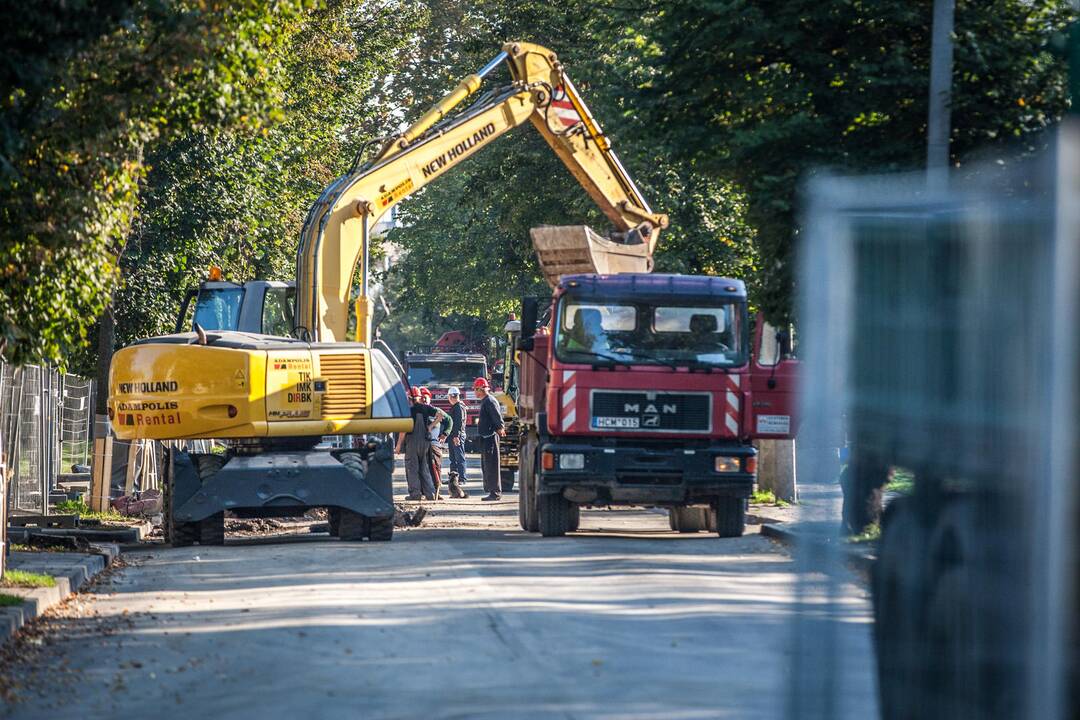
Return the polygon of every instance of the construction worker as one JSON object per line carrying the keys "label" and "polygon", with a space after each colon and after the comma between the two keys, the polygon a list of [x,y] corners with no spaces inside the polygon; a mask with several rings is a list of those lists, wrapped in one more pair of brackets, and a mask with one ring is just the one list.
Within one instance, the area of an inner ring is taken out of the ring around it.
{"label": "construction worker", "polygon": [[488,501],[501,500],[499,440],[505,433],[501,409],[498,403],[490,393],[490,386],[485,378],[481,377],[474,381],[473,387],[480,401],[479,409],[478,430],[481,453],[481,463],[484,489],[489,494],[481,500]]}
{"label": "construction worker", "polygon": [[[435,499],[439,500],[442,483],[441,472],[441,465],[443,453],[443,445],[446,436],[444,431],[449,428],[450,422],[449,415],[437,408],[440,414],[439,419],[429,433],[430,448],[429,461],[429,466],[435,489]],[[433,407],[431,390],[423,386],[420,390],[422,403]]]}
{"label": "construction worker", "polygon": [[451,422],[447,434],[451,468],[449,478],[451,497],[468,497],[467,493],[460,488],[467,481],[465,451],[468,409],[460,398],[460,390],[456,387],[449,387],[448,392],[448,400],[450,404],[450,414]]}
{"label": "construction worker", "polygon": [[435,489],[430,467],[430,433],[439,423],[439,416],[447,414],[429,404],[424,403],[419,388],[412,388],[410,394],[413,404],[410,411],[413,422],[413,430],[399,436],[396,451],[400,453],[404,450],[406,475],[408,494],[406,499],[416,501],[422,499],[435,500]]}

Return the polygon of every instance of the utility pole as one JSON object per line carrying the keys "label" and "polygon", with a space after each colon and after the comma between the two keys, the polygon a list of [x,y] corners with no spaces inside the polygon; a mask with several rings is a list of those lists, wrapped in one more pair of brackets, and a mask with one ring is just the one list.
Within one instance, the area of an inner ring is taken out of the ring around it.
{"label": "utility pole", "polygon": [[930,81],[930,89],[927,134],[927,170],[929,185],[935,189],[945,189],[949,163],[949,144],[951,125],[950,109],[953,60],[953,47],[952,36],[954,25],[955,0],[934,0],[932,23]]}

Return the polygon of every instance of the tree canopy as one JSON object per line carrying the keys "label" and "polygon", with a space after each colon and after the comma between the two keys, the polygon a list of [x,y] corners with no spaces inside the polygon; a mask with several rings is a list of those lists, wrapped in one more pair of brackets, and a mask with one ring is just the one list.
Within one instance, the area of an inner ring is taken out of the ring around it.
{"label": "tree canopy", "polygon": [[[789,0],[644,0],[634,6],[617,0],[421,0],[47,0],[36,3],[4,2],[0,155],[0,336],[6,359],[88,366],[87,339],[112,298],[120,342],[169,330],[184,292],[215,262],[233,279],[291,278],[299,229],[308,206],[371,139],[393,132],[513,39],[537,42],[555,50],[653,208],[671,215],[672,227],[661,236],[656,269],[747,278],[753,301],[776,319],[790,318],[800,181],[820,167],[849,171],[920,168],[924,157],[931,0]],[[527,229],[542,223],[606,225],[606,221],[541,139],[526,126],[401,205],[400,224],[386,239],[402,256],[381,279],[390,313],[379,326],[403,346],[424,343],[423,333],[471,318],[495,332],[523,293],[544,292]],[[1066,105],[1065,64],[1049,53],[1046,41],[1075,16],[1066,0],[958,0],[956,14],[952,147],[954,162],[985,146],[1033,143]],[[509,80],[500,69],[489,82]]]}
{"label": "tree canopy", "polygon": [[[755,231],[762,263],[751,283],[764,310],[778,319],[791,318],[793,289],[793,251],[798,231],[797,191],[801,180],[820,167],[843,172],[919,169],[924,163],[933,0],[857,0],[842,2],[735,0],[706,0],[696,3],[658,3],[656,16],[643,23],[649,41],[656,49],[649,60],[654,73],[644,104],[680,161],[733,182],[747,197],[746,221]],[[952,157],[957,162],[973,151],[1003,141],[1022,141],[1060,116],[1066,105],[1065,65],[1048,51],[1048,40],[1075,16],[1066,0],[960,0],[956,5],[952,102]]]}

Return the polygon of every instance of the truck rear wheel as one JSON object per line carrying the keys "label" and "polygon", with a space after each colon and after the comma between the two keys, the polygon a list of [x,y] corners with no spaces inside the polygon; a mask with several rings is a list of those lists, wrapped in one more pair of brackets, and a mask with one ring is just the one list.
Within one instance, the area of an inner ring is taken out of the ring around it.
{"label": "truck rear wheel", "polygon": [[580,527],[581,511],[581,506],[575,503],[571,503],[570,508],[569,517],[570,521],[568,531],[573,532],[577,531]]}
{"label": "truck rear wheel", "polygon": [[500,480],[501,490],[504,492],[509,492],[514,489],[516,472],[512,469],[500,469]]}
{"label": "truck rear wheel", "polygon": [[562,536],[571,529],[571,503],[560,494],[544,494],[538,496],[537,506],[539,530],[543,537],[555,537]]}
{"label": "truck rear wheel", "polygon": [[520,479],[518,498],[519,508],[519,523],[522,529],[527,532],[539,532],[539,527],[537,513],[536,481],[535,476],[537,439],[530,431],[521,446],[519,471]]}
{"label": "truck rear wheel", "polygon": [[328,516],[329,534],[333,537],[339,536],[340,523],[341,517],[341,512],[339,508],[332,507],[328,509]]}
{"label": "truck rear wheel", "polygon": [[740,537],[745,531],[745,512],[746,502],[744,498],[736,497],[720,497],[714,502],[711,512],[715,519],[714,524],[718,536],[723,538],[732,537]]}

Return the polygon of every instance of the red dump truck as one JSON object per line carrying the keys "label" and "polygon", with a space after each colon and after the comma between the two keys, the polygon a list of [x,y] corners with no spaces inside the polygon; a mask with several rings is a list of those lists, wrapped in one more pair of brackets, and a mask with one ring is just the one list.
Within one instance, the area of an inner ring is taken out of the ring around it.
{"label": "red dump truck", "polygon": [[523,529],[555,537],[577,528],[582,506],[637,505],[668,507],[673,530],[687,531],[711,530],[724,538],[743,534],[746,503],[755,481],[756,453],[752,438],[790,439],[796,429],[794,414],[796,362],[783,354],[784,337],[758,322],[752,346],[746,291],[741,281],[718,277],[630,273],[615,275],[567,275],[554,288],[549,320],[537,329],[538,300],[523,301],[519,411],[521,419],[519,519]]}

